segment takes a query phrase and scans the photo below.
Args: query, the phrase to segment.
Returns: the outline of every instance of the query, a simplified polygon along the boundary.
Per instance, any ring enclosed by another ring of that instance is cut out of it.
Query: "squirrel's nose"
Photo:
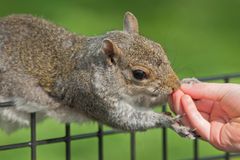
[[[180,88],[181,85],[180,80],[176,80],[178,81],[172,86],[173,91],[175,91]]]
[[[171,74],[170,73],[167,77],[166,82],[165,84],[169,87],[173,89],[173,91],[177,90],[180,86],[181,85],[180,82],[179,78],[175,75],[175,73]]]

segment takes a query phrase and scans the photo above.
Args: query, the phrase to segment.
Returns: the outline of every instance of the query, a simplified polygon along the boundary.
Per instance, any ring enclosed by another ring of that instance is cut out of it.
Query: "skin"
[[[240,85],[234,84],[227,84],[205,83],[197,83],[191,85],[187,84],[183,84],[180,89],[174,92],[171,97],[170,101],[172,110],[177,114],[186,115],[182,121],[184,124],[196,129],[197,133],[201,136],[202,139],[207,141],[211,144],[218,149],[226,151],[236,152],[240,151],[240,91]]]

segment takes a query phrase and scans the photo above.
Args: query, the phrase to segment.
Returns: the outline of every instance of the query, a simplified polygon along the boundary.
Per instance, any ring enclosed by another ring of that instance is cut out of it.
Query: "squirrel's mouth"
[[[153,94],[147,95],[145,100],[149,101],[148,103],[149,108],[153,108],[167,103],[170,95],[175,91],[175,89],[170,87],[167,87],[163,88],[159,88],[155,90],[153,90],[155,91],[151,93]]]
[[[150,92],[148,90],[143,92],[138,92],[138,94],[122,94],[120,98],[129,104],[133,106],[137,106],[141,108],[151,108],[158,107],[162,105],[167,103],[170,95],[174,92],[174,89],[170,87],[160,87]]]
[[[170,95],[171,94],[163,94],[165,95],[161,95],[157,97],[152,97],[150,101],[151,101],[151,107],[155,107],[166,104]]]

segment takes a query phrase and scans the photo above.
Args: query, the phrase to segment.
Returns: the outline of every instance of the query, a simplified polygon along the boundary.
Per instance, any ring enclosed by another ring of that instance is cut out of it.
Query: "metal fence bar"
[[[30,146],[30,142],[24,142],[22,143],[12,144],[0,146],[0,151],[5,150],[15,149],[20,148],[28,147]],[[64,142],[66,138],[65,135],[64,137],[60,137],[48,139],[40,140],[37,141],[37,145],[45,145],[55,143]],[[86,139],[93,138],[97,137],[97,133],[95,132],[91,133],[75,135],[72,135],[69,137],[71,141],[76,140]],[[127,133],[127,132],[112,130],[108,130],[110,131],[104,131],[102,134],[105,136],[109,135],[120,134]]]
[[[212,156],[200,158],[199,160],[216,160],[225,159],[225,154],[223,155]],[[232,158],[235,156],[231,156]],[[238,154],[238,156],[239,156],[239,155]],[[229,158],[230,158],[230,157],[229,156]]]
[[[196,138],[193,142],[194,154],[193,155],[194,157],[193,158],[194,160],[198,160],[199,158],[199,152],[198,139]]]
[[[219,154],[221,155],[209,156],[203,157],[199,157],[199,160],[221,160],[225,159],[225,154]],[[229,153],[229,158],[240,157],[240,153]],[[182,160],[192,160],[194,158],[190,158],[188,159],[187,158]]]
[[[66,153],[65,152],[66,156],[66,160],[71,160],[71,128],[70,124],[66,123],[68,124],[65,124],[65,151]]]
[[[229,153],[229,157],[232,158],[236,157],[240,157],[240,153]]]
[[[135,148],[136,144],[136,141],[135,132],[131,132],[130,135],[130,156],[131,158],[129,159],[134,160],[136,159],[136,146]]]
[[[0,151],[7,150],[15,149],[29,147],[30,143],[29,145],[29,142],[22,142],[24,143],[12,144],[8,145],[0,146]]]
[[[167,154],[167,130],[164,126],[162,129],[162,160],[167,160],[168,159]],[[162,111],[165,112],[166,112],[166,105],[163,105],[162,107]]]
[[[225,160],[230,160],[230,155],[227,151],[225,154]]]
[[[227,78],[227,79],[240,78],[240,73],[235,73],[237,74],[228,74],[217,76],[219,75],[215,76],[205,77],[197,78],[201,81],[210,81],[219,80],[223,80]]]
[[[103,150],[103,125],[102,124],[98,124],[98,132],[97,137],[98,135],[98,160],[103,160],[104,159]]]
[[[36,138],[36,113],[31,113],[30,115],[30,119],[31,135],[31,140],[29,144],[31,148],[31,160],[36,160],[36,145],[37,147]]]

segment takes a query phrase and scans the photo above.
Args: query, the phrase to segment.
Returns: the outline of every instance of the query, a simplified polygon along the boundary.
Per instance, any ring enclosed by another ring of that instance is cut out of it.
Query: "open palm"
[[[198,84],[189,85],[185,84],[181,86],[181,89],[174,92],[171,98],[172,109],[176,114],[187,115],[182,120],[184,124],[194,128],[196,128],[197,133],[205,140],[209,141],[212,145],[219,149],[227,151],[240,151],[240,85],[234,84],[226,84],[204,83],[196,83]]]

